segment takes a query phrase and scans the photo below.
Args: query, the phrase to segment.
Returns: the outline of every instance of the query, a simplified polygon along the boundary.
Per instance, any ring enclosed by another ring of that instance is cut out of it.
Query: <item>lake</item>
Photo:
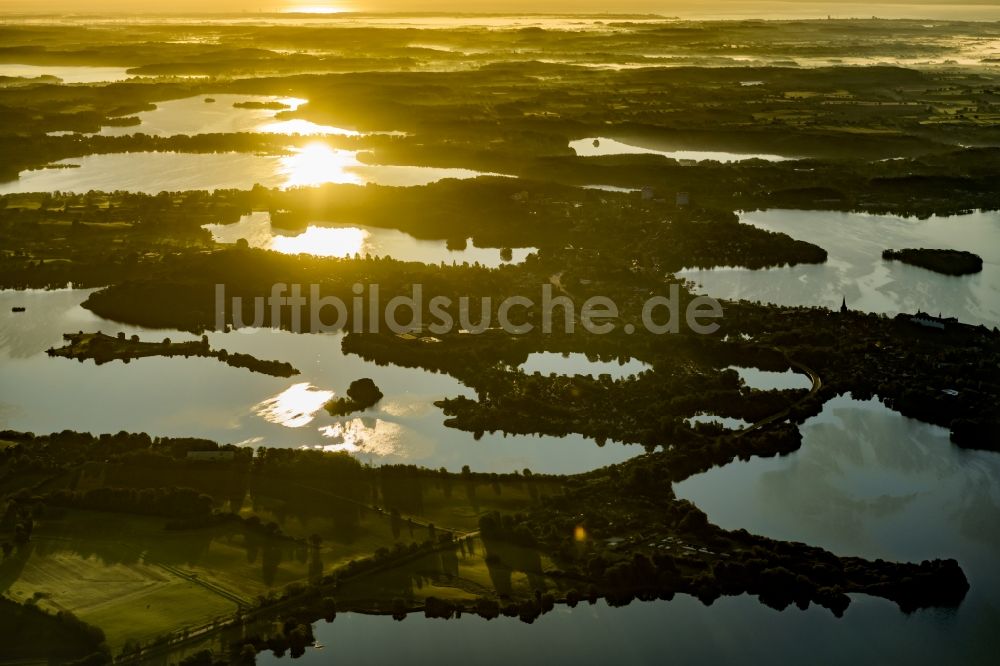
[[[3,63],[0,67],[0,76],[35,78],[42,76],[56,76],[65,84],[111,82],[127,80],[131,77],[127,72],[125,67],[74,66],[56,65],[38,65]]]
[[[375,184],[393,186],[420,186],[448,178],[465,179],[487,174],[467,169],[392,165],[369,165],[358,161],[358,152],[333,148],[317,141],[301,148],[293,148],[288,155],[262,155],[247,153],[200,153],[144,152],[96,155],[60,160],[54,164],[62,168],[46,168],[21,172],[18,180],[0,183],[0,194],[53,191],[84,193],[91,190],[136,192],[156,194],[162,191],[235,189],[249,189],[256,185],[284,188],[314,186],[326,183]]]
[[[275,116],[283,110],[252,108],[236,108],[234,104],[247,102],[284,104],[288,111],[293,111],[309,100],[299,98],[255,95],[212,94],[155,103],[157,109],[136,114],[142,124],[123,127],[106,126],[101,129],[100,135],[119,136],[141,133],[154,136],[189,135],[211,133],[248,133],[357,136],[358,132],[348,129],[316,124],[302,119],[279,120]]]
[[[602,601],[591,607],[585,603],[572,610],[562,605],[530,624],[502,616],[489,621],[466,613],[461,619],[428,619],[416,614],[399,623],[388,617],[341,612],[333,623],[318,622],[313,631],[323,650],[308,649],[301,659],[277,658],[265,650],[256,660],[260,666],[299,664],[306,666],[343,662],[358,665],[400,663],[415,654],[432,654],[438,663],[519,664],[547,666],[553,664],[714,664],[759,663],[837,665],[848,663],[935,663],[992,664],[1000,642],[989,625],[980,629],[982,643],[974,646],[949,635],[949,622],[938,623],[921,612],[906,617],[892,602],[856,594],[842,619],[815,605],[802,612],[793,605],[780,612],[764,606],[750,596],[722,597],[708,607],[688,595],[679,595],[670,601],[634,602],[625,607],[611,608]]]
[[[936,315],[953,316],[966,323],[996,326],[1000,321],[1000,212],[979,212],[957,216],[934,217],[924,220],[894,216],[820,211],[770,210],[741,213],[741,221],[767,230],[781,232],[827,249],[829,256],[826,263],[756,270],[729,268],[681,271],[678,275],[693,281],[699,292],[726,299],[745,299],[782,305],[839,307],[844,297],[850,309],[891,314],[921,310]],[[880,257],[883,249],[921,248],[964,249],[981,255],[984,263],[982,272],[966,276],[947,276],[896,261],[885,261]]]
[[[520,369],[526,374],[532,374],[538,372],[544,375],[586,375],[597,377],[603,374],[608,374],[614,379],[622,379],[634,376],[652,367],[647,364],[636,359],[630,359],[609,361],[591,360],[583,353],[569,353],[563,354],[552,352],[538,352],[529,354],[527,359]]]
[[[810,389],[813,384],[807,374],[797,373],[792,370],[780,371],[766,371],[751,367],[731,366],[727,369],[735,370],[748,387],[764,391],[777,390]]]
[[[446,396],[475,395],[452,377],[419,369],[377,365],[341,352],[341,335],[310,335],[267,329],[208,334],[212,347],[291,363],[303,373],[285,380],[228,366],[211,358],[148,358],[102,365],[46,356],[45,349],[62,345],[61,334],[80,330],[141,335],[142,340],[191,340],[191,334],[169,330],[149,331],[100,319],[79,305],[90,291],[69,290],[0,292],[0,428],[46,433],[68,429],[97,433],[122,431],[147,432],[152,435],[205,437],[226,443],[288,447],[308,446],[347,451],[371,463],[409,463],[458,471],[467,463],[474,471],[507,472],[528,468],[538,472],[577,473],[619,462],[644,452],[640,447],[609,443],[602,447],[578,435],[563,438],[486,434],[477,442],[472,434],[443,426],[444,414],[432,403]],[[351,380],[370,376],[386,395],[376,406],[353,417],[331,418],[321,406],[334,395],[343,395]],[[14,305],[26,306],[27,312],[11,313]]]
[[[778,155],[754,153],[737,153],[721,151],[683,150],[662,150],[604,137],[588,138],[571,141],[568,146],[575,151],[578,156],[583,157],[609,155],[636,154],[656,154],[678,160],[682,160],[730,162],[757,159],[769,161],[784,161],[794,158]]]
[[[726,417],[710,414],[700,413],[686,419],[687,423],[692,426],[701,423],[709,423],[721,425],[723,427],[732,430],[740,430],[753,424],[741,419],[730,417]]]
[[[1000,626],[1000,569],[1000,490],[994,480],[1000,476],[1000,454],[959,449],[949,442],[948,430],[906,418],[875,401],[860,401],[844,395],[827,403],[822,412],[802,425],[802,449],[787,456],[730,463],[675,485],[676,494],[697,504],[713,522],[727,529],[744,528],[757,534],[824,547],[837,554],[908,561],[952,557],[958,560],[970,581],[971,590],[959,608],[921,610],[908,617],[888,610],[881,640],[902,641],[902,636],[893,637],[893,626],[927,653],[917,661],[985,661],[1000,645],[995,627]],[[851,625],[853,605],[843,620]],[[847,640],[861,642],[864,631]]]
[[[309,224],[304,231],[287,231],[272,226],[269,213],[265,211],[243,216],[237,223],[205,225],[217,243],[233,243],[242,238],[252,247],[268,249],[288,254],[306,254],[331,257],[352,257],[356,254],[374,256],[390,257],[403,261],[416,261],[429,264],[467,263],[495,267],[505,263],[521,263],[535,248],[513,248],[510,262],[503,262],[499,248],[476,248],[469,242],[464,250],[450,250],[445,240],[422,240],[398,230],[360,225],[340,225],[332,223]]]
[[[600,184],[588,184],[580,186],[584,189],[588,189],[597,190],[620,193],[627,193],[640,192],[642,189]]]

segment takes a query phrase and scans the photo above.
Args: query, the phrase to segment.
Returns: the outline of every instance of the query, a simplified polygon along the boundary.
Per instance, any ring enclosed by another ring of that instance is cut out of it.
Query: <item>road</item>
[[[807,366],[791,359],[785,351],[774,349],[782,354],[791,367],[798,369],[805,373],[809,376],[812,383],[809,393],[805,396],[791,405],[780,411],[756,422],[746,427],[735,434],[735,437],[741,437],[749,433],[760,429],[772,423],[783,420],[788,416],[792,409],[798,406],[816,395],[818,391],[822,388],[822,379],[816,372]]]

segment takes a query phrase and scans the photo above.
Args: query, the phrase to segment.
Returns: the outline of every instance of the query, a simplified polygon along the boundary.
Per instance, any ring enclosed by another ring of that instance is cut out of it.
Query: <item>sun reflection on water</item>
[[[375,418],[359,417],[318,429],[321,434],[333,443],[322,446],[322,450],[331,452],[342,451],[353,453],[368,453],[380,456],[388,456],[400,453],[400,445],[403,429],[401,425]]]
[[[352,257],[356,254],[364,255],[373,253],[375,249],[371,238],[372,234],[369,230],[357,227],[331,227],[310,225],[301,233],[294,235],[285,235],[277,231],[271,226],[269,213],[259,212],[244,216],[238,222],[230,224],[209,224],[204,226],[212,235],[216,242],[229,244],[241,239],[246,240],[251,247],[272,250],[285,254],[307,254],[324,257]]]
[[[322,135],[359,136],[359,132],[352,130],[326,125],[320,125],[304,119],[293,119],[289,120],[278,120],[261,125],[254,130],[261,133],[276,134],[309,136]]]
[[[371,235],[368,231],[355,227],[336,228],[309,226],[304,233],[294,236],[274,236],[270,243],[270,249],[286,254],[307,254],[325,257],[349,257],[358,254],[364,254],[367,239]]]
[[[254,413],[269,422],[292,428],[297,428],[305,426],[314,420],[316,414],[334,395],[333,391],[317,389],[307,382],[303,382],[294,385],[275,396],[259,403],[253,407]]]
[[[365,179],[351,170],[363,166],[357,159],[356,152],[333,148],[323,143],[315,142],[294,150],[292,154],[282,157],[279,161],[279,172],[285,179],[284,187],[311,187],[329,183],[354,184],[365,184]]]

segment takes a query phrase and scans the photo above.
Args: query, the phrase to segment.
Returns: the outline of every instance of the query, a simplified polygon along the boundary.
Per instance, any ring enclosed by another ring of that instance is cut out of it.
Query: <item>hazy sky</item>
[[[645,12],[682,16],[717,16],[721,15],[775,17],[783,15],[796,16],[872,16],[896,17],[905,16],[937,18],[1000,19],[1000,0],[884,0],[868,3],[850,0],[657,0],[0,0],[0,12],[34,13],[53,12],[97,13],[101,12],[130,13],[232,12],[285,11],[294,8],[330,8],[358,11],[435,12],[582,12]]]

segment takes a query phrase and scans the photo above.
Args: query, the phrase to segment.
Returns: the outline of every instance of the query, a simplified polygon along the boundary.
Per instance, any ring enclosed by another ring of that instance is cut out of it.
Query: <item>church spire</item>
[[[848,310],[846,303],[846,297],[844,297],[842,301],[842,304],[840,309],[841,313],[846,313]]]

